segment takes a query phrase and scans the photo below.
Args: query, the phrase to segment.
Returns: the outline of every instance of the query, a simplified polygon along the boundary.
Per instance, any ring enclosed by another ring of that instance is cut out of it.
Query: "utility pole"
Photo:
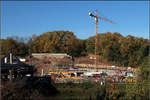
[[[98,39],[98,19],[100,19],[108,22],[113,24],[117,24],[116,23],[109,20],[100,16],[98,16],[98,12],[99,11],[95,10],[95,15],[94,15],[90,12],[89,11],[89,16],[92,17],[96,18],[95,19],[95,30],[96,34],[95,39],[95,71],[98,72],[97,59],[97,53],[98,49],[97,51]]]

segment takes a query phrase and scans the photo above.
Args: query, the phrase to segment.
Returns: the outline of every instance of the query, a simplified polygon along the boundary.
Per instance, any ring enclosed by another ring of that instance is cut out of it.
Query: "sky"
[[[99,19],[98,28],[98,33],[113,32],[118,32],[122,35],[125,36],[130,35],[138,37],[149,38],[149,1],[2,1],[1,4],[1,38],[6,38],[11,36],[28,37],[32,36],[32,34],[35,34],[39,36],[41,33],[57,30],[67,30],[73,32],[78,37],[76,38],[85,39],[95,35],[95,29],[94,18],[90,18],[88,14],[88,12],[92,12],[94,15],[94,10],[97,9],[98,11],[98,16],[100,16],[116,22],[116,24],[112,24],[108,22]]]

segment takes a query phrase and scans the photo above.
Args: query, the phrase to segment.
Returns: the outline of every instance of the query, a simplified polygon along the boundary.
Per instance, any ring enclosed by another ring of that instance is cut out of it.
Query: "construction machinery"
[[[66,72],[60,72],[60,77],[63,78],[71,78],[71,77],[70,73]]]
[[[76,75],[78,74],[77,73],[67,72],[60,72],[60,74],[59,74],[61,78],[68,78],[77,79],[81,79],[81,77]]]

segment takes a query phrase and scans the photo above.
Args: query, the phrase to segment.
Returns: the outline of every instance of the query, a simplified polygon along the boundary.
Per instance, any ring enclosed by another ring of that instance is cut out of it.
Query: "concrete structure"
[[[62,59],[66,57],[69,58],[71,58],[71,56],[70,56],[65,53],[32,53],[32,56],[36,58],[40,58],[39,59],[46,57],[55,58],[61,58]]]

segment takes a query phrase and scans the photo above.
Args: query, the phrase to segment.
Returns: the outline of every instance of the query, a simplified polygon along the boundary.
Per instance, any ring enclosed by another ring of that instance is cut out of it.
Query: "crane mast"
[[[96,34],[95,39],[95,71],[98,72],[97,61],[97,53],[98,49],[97,51],[98,38],[98,17],[97,17],[95,17],[95,30]],[[98,15],[98,13],[96,9],[95,12],[96,16]]]

